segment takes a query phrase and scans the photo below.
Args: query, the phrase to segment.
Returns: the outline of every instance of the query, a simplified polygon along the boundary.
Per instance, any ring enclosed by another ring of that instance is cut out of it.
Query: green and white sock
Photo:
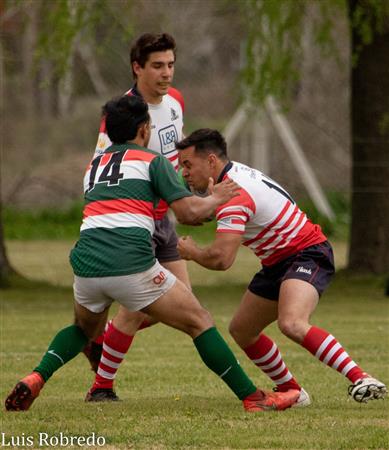
[[[61,330],[54,338],[49,346],[48,350],[37,367],[33,371],[40,373],[46,382],[53,374],[53,373],[72,359],[79,353],[80,353],[87,343],[88,339],[85,335],[81,328],[75,325],[72,325]]]
[[[212,327],[201,334],[194,339],[194,343],[202,359],[209,369],[218,375],[230,388],[241,401],[249,395],[256,391],[256,387],[248,377],[241,367],[238,361],[224,340],[215,327]]]

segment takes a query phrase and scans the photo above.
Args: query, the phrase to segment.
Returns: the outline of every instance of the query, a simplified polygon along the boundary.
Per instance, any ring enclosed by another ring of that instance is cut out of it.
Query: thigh
[[[182,260],[173,261],[169,261],[161,262],[161,265],[171,272],[172,273],[182,282],[183,282],[188,289],[191,289],[190,281],[188,272],[187,267],[186,261]]]
[[[274,301],[258,296],[247,290],[244,295],[239,306],[232,319],[230,327],[242,330],[249,337],[255,338],[264,328],[277,319],[278,311],[278,303]]]
[[[279,318],[282,322],[284,318],[291,322],[303,322],[308,323],[311,315],[317,306],[319,299],[319,294],[316,288],[311,284],[305,281],[297,279],[288,279],[283,281],[281,285],[279,301]]]
[[[147,315],[140,311],[130,311],[124,306],[120,305],[117,313],[113,319],[113,323],[116,329],[117,329],[123,333],[130,335],[135,335],[135,334],[144,320],[147,319],[150,323],[150,321]]]
[[[173,287],[157,300],[142,310],[161,322],[172,327],[185,332],[194,338],[213,325],[213,321],[209,313],[201,305],[195,296],[186,287],[181,281],[177,280]]]
[[[93,339],[102,333],[106,322],[108,313],[109,307],[103,311],[98,313],[93,312],[76,302],[74,304],[75,318],[75,322],[84,332],[89,339]]]

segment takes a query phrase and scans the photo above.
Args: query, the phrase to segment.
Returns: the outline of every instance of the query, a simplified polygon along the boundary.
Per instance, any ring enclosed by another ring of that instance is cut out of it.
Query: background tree
[[[87,0],[0,0],[0,22],[2,30],[1,72],[5,60],[7,70],[0,88],[5,86],[8,100],[17,123],[9,132],[21,129],[23,139],[17,140],[20,149],[26,142],[35,164],[39,165],[50,150],[58,158],[60,150],[52,145],[52,129],[56,134],[56,143],[69,140],[63,147],[65,153],[74,144],[70,141],[71,133],[60,134],[66,120],[68,125],[78,100],[84,106],[85,90],[97,101],[119,93],[127,85],[129,77],[127,46],[133,35],[132,23],[139,23],[136,14],[143,17],[138,31],[148,29],[155,31],[156,23],[174,34],[182,28],[179,40],[180,62],[185,54],[190,55],[177,73],[176,81],[192,88],[196,84],[202,88],[206,84],[213,97],[217,89],[224,94],[223,102],[213,101],[226,113],[226,103],[235,97],[231,93],[231,74],[235,77],[239,62],[239,40],[246,42],[245,68],[242,74],[242,93],[255,103],[262,103],[269,94],[279,99],[292,98],[298,93],[304,45],[304,36],[307,17],[314,22],[313,33],[323,55],[322,64],[337,57],[336,17],[348,18],[351,39],[349,43],[356,60],[352,70],[351,106],[353,127],[352,150],[352,215],[349,265],[351,269],[379,273],[388,272],[388,237],[389,204],[384,197],[388,192],[388,158],[386,148],[388,137],[388,14],[389,2],[378,0],[271,0],[213,1],[202,5],[202,17],[196,28],[197,34],[188,39],[187,22],[198,13],[198,0],[185,0],[180,7],[180,19],[172,24],[166,3],[175,7],[175,0]],[[84,111],[82,115],[73,120],[79,141],[89,122],[95,139],[95,124]],[[7,199],[20,186],[25,186],[30,173],[20,170],[19,179],[7,185]],[[9,273],[2,231],[0,226],[0,275]],[[229,20],[214,23],[212,14],[223,16]],[[212,39],[210,30],[219,29],[220,40]],[[212,114],[202,108],[202,113],[206,120],[213,119]],[[25,124],[23,115],[34,117],[35,121]],[[226,30],[235,39],[226,41]],[[32,190],[26,189],[20,197],[28,196]],[[80,77],[89,78],[81,87]],[[191,102],[198,100],[199,95],[191,95]],[[209,125],[219,127],[219,123],[210,120]],[[39,145],[40,152],[31,153]],[[11,53],[18,57],[8,58]],[[204,83],[206,69],[208,77]],[[223,51],[222,43],[227,42]]]
[[[333,34],[333,21],[337,12],[349,15],[350,49],[353,61],[350,77],[351,86],[352,148],[352,210],[348,270],[384,274],[389,273],[389,149],[389,2],[377,0],[327,0],[314,3],[320,11],[314,30],[316,41],[323,51],[323,57],[336,57],[336,38]],[[287,0],[249,0],[240,3],[248,32],[245,68],[243,72],[244,91],[250,101],[262,104],[268,95],[273,95],[285,103],[285,99],[290,99],[299,76],[299,59],[301,55],[304,11],[313,4],[308,1],[295,2]]]

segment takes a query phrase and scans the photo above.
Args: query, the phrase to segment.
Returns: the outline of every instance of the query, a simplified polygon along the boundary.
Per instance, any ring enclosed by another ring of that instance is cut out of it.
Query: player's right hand
[[[230,179],[227,179],[219,183],[215,184],[212,178],[210,177],[208,187],[208,192],[215,197],[219,205],[223,204],[229,201],[230,199],[239,195],[240,186],[234,181]]]

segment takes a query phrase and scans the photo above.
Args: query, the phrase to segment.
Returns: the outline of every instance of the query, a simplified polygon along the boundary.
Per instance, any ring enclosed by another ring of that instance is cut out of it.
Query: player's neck
[[[224,176],[227,172],[231,166],[229,160],[224,160],[218,159],[215,167],[214,172],[212,175],[214,179],[215,183],[221,182]]]
[[[134,144],[141,147],[146,147],[144,138],[140,136],[138,136],[133,139],[133,140],[127,142],[130,144]]]
[[[146,103],[154,105],[157,105],[161,103],[164,95],[160,95],[154,92],[150,92],[150,90],[138,83],[137,84],[137,89]]]

